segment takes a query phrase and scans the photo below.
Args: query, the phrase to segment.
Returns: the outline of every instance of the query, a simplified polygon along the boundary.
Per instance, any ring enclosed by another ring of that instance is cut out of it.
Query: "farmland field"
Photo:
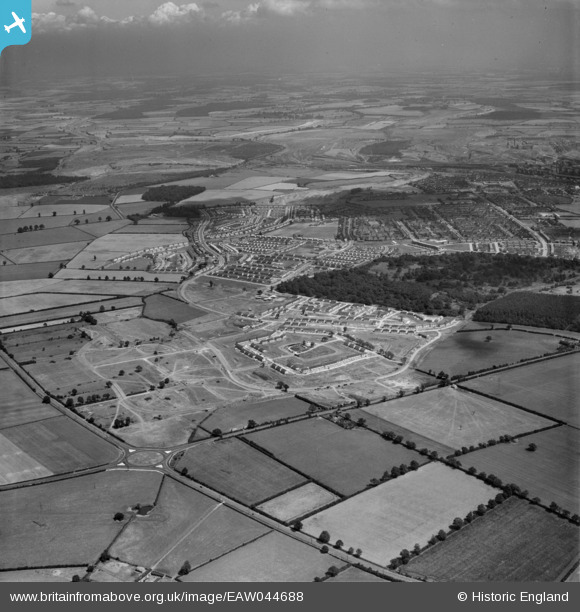
[[[357,409],[349,410],[352,419],[356,421],[360,418],[365,419],[365,427],[371,430],[381,434],[385,432],[393,432],[397,436],[402,436],[405,441],[415,442],[417,450],[425,448],[431,451],[436,451],[442,456],[446,456],[452,453],[455,449],[420,435],[415,432],[385,420],[369,412],[365,409]]]
[[[143,304],[141,299],[136,297],[124,297],[126,298],[110,299],[102,301],[94,301],[84,303],[81,305],[48,309],[38,312],[29,312],[16,315],[7,316],[0,318],[0,325],[3,327],[9,327],[31,323],[47,321],[53,319],[60,319],[78,316],[80,311],[88,311],[94,313],[98,313],[102,305],[108,312],[113,306],[118,310]],[[92,296],[93,301],[95,297],[96,296]]]
[[[284,522],[289,522],[299,518],[333,502],[339,499],[338,497],[314,483],[308,483],[261,504],[256,508],[275,518]]]
[[[225,432],[234,429],[245,427],[249,420],[254,420],[258,424],[307,413],[309,407],[308,403],[291,396],[286,396],[259,402],[247,402],[235,405],[226,405],[215,410],[208,419],[204,421],[203,428],[211,432],[214,428],[218,428]]]
[[[183,323],[190,320],[204,316],[207,312],[191,306],[179,300],[158,294],[149,296],[145,300],[144,316],[154,320],[169,320],[173,319],[176,323]]]
[[[56,409],[47,404],[43,404],[40,399],[15,373],[10,370],[2,370],[0,373],[0,387],[2,390],[2,404],[0,407],[0,430],[4,428],[40,420],[60,415]]]
[[[199,568],[183,578],[183,582],[222,582],[226,576],[228,581],[237,582],[310,582],[317,576],[321,576],[336,561],[331,557],[322,554],[316,549],[277,532],[273,531]]]
[[[58,416],[44,420],[12,427],[2,430],[1,437],[17,447],[27,456],[53,474],[67,473],[75,470],[107,464],[114,461],[119,455],[119,450],[95,434],[65,416]],[[12,471],[9,482],[17,482],[22,479],[19,473]],[[9,460],[9,456],[3,455],[3,460]],[[5,473],[3,468],[0,473]]]
[[[114,233],[118,234],[141,234],[145,233],[150,234],[181,234],[188,228],[187,224],[158,224],[156,225],[150,224],[128,225]]]
[[[421,370],[438,372],[443,371],[451,375],[467,374],[469,370],[474,372],[500,365],[516,363],[523,359],[556,352],[560,340],[551,335],[543,335],[514,330],[482,330],[480,331],[458,332],[437,343],[418,360],[417,365]],[[491,341],[486,340],[487,336],[491,337]]]
[[[502,444],[480,450],[466,456],[462,462],[465,467],[473,466],[488,474],[493,473],[505,482],[515,483],[523,489],[527,489],[531,498],[539,497],[544,504],[549,505],[552,501],[573,513],[580,513],[580,430],[566,426],[561,426],[522,438],[515,444]],[[525,450],[530,443],[537,444],[537,449],[533,452]]]
[[[562,420],[573,426],[580,428],[580,412],[578,408],[578,399],[580,395],[580,381],[578,374],[580,367],[580,354],[575,354],[517,368],[504,372],[484,376],[467,382],[465,386],[536,411],[550,417]]]
[[[86,242],[91,240],[90,235],[76,228],[70,227],[65,227],[61,228],[47,229],[42,230],[6,235],[3,236],[0,243],[2,250],[18,249],[76,242]]]
[[[60,261],[46,262],[26,264],[11,265],[3,266],[0,273],[0,277],[3,282],[16,281],[28,281],[38,279],[46,279],[49,274],[55,274],[59,269]]]
[[[372,478],[380,478],[385,471],[403,463],[407,465],[414,460],[421,464],[425,462],[425,458],[415,452],[382,439],[374,433],[358,428],[346,430],[325,419],[315,418],[251,434],[248,438],[286,463],[307,474],[324,486],[343,495],[351,495],[364,489]]]
[[[415,544],[425,545],[432,535],[442,529],[446,529],[456,516],[462,517],[497,494],[497,490],[470,476],[439,463],[434,463],[422,467],[346,500],[305,520],[303,530],[317,537],[324,529],[330,533],[332,543],[341,538],[345,547],[362,548],[362,558],[385,566],[405,548],[412,549]]]
[[[47,484],[38,485],[0,492],[0,521],[2,525],[2,554],[0,558],[0,569],[65,565],[85,565],[95,561],[122,529],[124,523],[114,522],[113,515],[119,511],[125,512],[130,505],[154,503],[162,475],[151,472],[139,471],[108,471]]]
[[[190,477],[247,505],[251,505],[276,495],[305,482],[303,477],[237,439],[207,442],[188,449],[176,466],[177,471],[186,466]]]
[[[4,251],[4,255],[16,264],[24,264],[40,262],[52,262],[72,259],[78,253],[89,244],[90,240],[86,242],[76,242],[52,245],[38,246],[31,249],[30,247],[19,249],[15,249]]]
[[[366,572],[355,567],[353,565],[344,571],[342,571],[335,577],[331,578],[326,581],[331,583],[338,582],[385,582],[385,580],[373,574]]]
[[[36,312],[53,308],[57,308],[92,302],[97,299],[106,299],[110,297],[105,295],[60,294],[44,293],[35,293],[33,297],[29,295],[0,299],[0,317],[8,316],[20,313],[27,313],[32,310]],[[79,306],[79,310],[82,310],[82,306]]]
[[[578,527],[558,518],[542,509],[518,498],[512,497],[502,504],[412,560],[403,569],[407,573],[440,581],[464,582],[483,581],[531,582],[560,580],[563,571],[579,554]]]
[[[171,479],[166,477],[154,509],[149,515],[131,523],[115,542],[111,549],[111,555],[133,564],[156,568],[174,575],[187,559],[193,568],[224,554],[235,548],[264,534],[269,530],[260,524]]]
[[[552,421],[464,390],[446,387],[367,407],[365,411],[397,425],[404,427],[453,448],[474,445],[506,434],[513,435],[521,434],[552,425]]]

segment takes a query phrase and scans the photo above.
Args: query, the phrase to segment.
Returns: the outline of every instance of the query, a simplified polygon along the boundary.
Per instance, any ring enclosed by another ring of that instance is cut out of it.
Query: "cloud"
[[[168,25],[190,21],[202,15],[203,11],[196,3],[192,3],[179,6],[172,2],[167,2],[160,6],[147,18],[148,22],[154,25]]]

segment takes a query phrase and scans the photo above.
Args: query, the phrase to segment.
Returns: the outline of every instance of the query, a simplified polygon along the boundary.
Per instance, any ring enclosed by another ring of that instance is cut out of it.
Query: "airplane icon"
[[[12,25],[9,26],[5,25],[4,27],[7,33],[11,33],[9,32],[15,27],[19,27],[22,31],[25,35],[26,34],[26,30],[24,26],[25,19],[21,18],[19,18],[15,12],[12,12],[12,15],[15,21]]]

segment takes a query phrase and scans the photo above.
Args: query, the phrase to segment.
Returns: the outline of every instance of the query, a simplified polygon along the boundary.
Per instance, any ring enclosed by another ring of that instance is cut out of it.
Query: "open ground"
[[[540,417],[496,401],[459,389],[447,387],[367,407],[365,411],[446,445],[455,449],[498,438],[502,435],[517,435],[550,426],[552,422]]]
[[[423,547],[432,535],[447,527],[457,517],[462,517],[497,494],[497,490],[473,478],[439,463],[425,465],[417,471],[406,474],[346,500],[305,520],[304,530],[317,538],[323,530],[329,531],[331,542],[341,539],[345,548],[362,548],[362,558],[385,566],[404,549],[411,550],[417,542]]]
[[[563,579],[562,572],[578,558],[579,551],[578,528],[571,524],[522,499],[512,497],[492,510],[439,543],[423,552],[420,556],[411,560],[403,569],[406,573],[438,581],[469,582],[553,582]]]
[[[384,472],[402,464],[408,465],[413,461],[424,464],[425,458],[415,452],[381,439],[378,435],[360,428],[347,430],[325,419],[316,418],[266,430],[248,436],[249,440],[263,448],[284,462],[307,474],[324,486],[343,495],[351,495],[364,489],[372,478],[381,478]]]

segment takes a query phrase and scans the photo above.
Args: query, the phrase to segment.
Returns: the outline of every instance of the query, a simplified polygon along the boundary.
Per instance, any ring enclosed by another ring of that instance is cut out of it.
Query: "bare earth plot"
[[[225,580],[236,582],[310,582],[317,576],[321,576],[336,561],[331,557],[321,554],[318,550],[282,534],[273,531],[199,568],[182,579],[185,582],[219,582]]]
[[[405,548],[411,550],[417,542],[423,547],[432,535],[442,529],[446,530],[455,517],[462,517],[497,494],[497,490],[470,476],[439,463],[433,463],[364,492],[317,514],[304,521],[304,531],[317,537],[323,530],[330,532],[331,542],[342,539],[345,548],[361,548],[363,558],[385,566]]]
[[[284,522],[289,522],[299,518],[331,503],[339,499],[337,496],[326,490],[314,483],[308,483],[259,505],[257,509],[275,518]]]
[[[56,409],[47,404],[43,404],[40,399],[15,373],[10,370],[2,370],[0,373],[0,389],[2,389],[2,401],[0,405],[0,430],[4,428],[40,420],[60,415]]]
[[[473,581],[498,581],[521,582],[554,581],[561,579],[562,572],[579,556],[579,528],[524,500],[513,497],[486,514],[410,561],[403,569],[407,573],[440,581],[468,582]]]
[[[384,440],[374,433],[358,428],[347,430],[325,419],[315,418],[266,430],[249,435],[248,439],[270,452],[277,458],[299,470],[330,489],[343,495],[351,495],[365,488],[372,478],[380,478],[385,471],[402,464],[408,465],[414,460],[420,464],[425,462],[425,458],[413,451]]]
[[[462,464],[467,467],[472,465],[480,471],[497,475],[503,482],[516,484],[522,488],[528,490],[531,498],[539,497],[544,504],[548,505],[553,501],[573,514],[580,511],[580,430],[566,426],[562,426],[519,439],[518,444],[503,444],[486,448],[463,457]],[[533,453],[525,449],[533,442],[538,447]]]
[[[365,411],[397,425],[404,427],[455,449],[498,438],[503,434],[516,435],[551,426],[554,422],[496,401],[463,390],[446,387],[367,407]]]
[[[505,372],[487,375],[467,382],[465,386],[536,411],[547,416],[562,420],[580,429],[580,411],[577,406],[580,395],[580,354],[575,354],[517,368]]]
[[[253,420],[258,424],[307,413],[309,404],[294,397],[281,397],[261,402],[247,402],[236,405],[228,405],[217,409],[203,424],[204,429],[210,432],[217,427],[225,432],[245,427],[249,420]]]
[[[224,554],[235,548],[264,534],[269,530],[260,524],[169,478],[165,478],[159,497],[152,512],[129,525],[111,547],[111,555],[133,564],[156,568],[170,574],[175,574],[187,559],[194,568]]]
[[[161,482],[161,475],[147,471],[110,471],[46,484],[27,487],[0,492],[0,522],[2,526],[2,554],[0,560],[0,569],[65,565],[84,565],[95,561],[122,529],[124,522],[114,522],[113,517],[116,512],[125,512],[128,507],[138,504],[150,504],[154,502]]]
[[[237,439],[207,442],[188,449],[182,459],[175,465],[178,471],[186,467],[190,477],[247,505],[251,505],[284,492],[305,482],[305,478],[296,473],[241,441]]]
[[[67,473],[75,470],[108,464],[116,459],[119,455],[118,449],[84,427],[64,416],[60,416],[2,430],[1,437],[20,449],[24,455],[53,474]],[[16,482],[27,479],[25,473],[13,472],[8,476],[8,482]],[[7,470],[0,469],[0,473],[5,474]]]
[[[474,372],[497,365],[517,363],[522,359],[538,356],[548,353],[556,352],[560,340],[552,335],[542,335],[513,330],[503,330],[486,330],[467,332],[458,332],[435,344],[418,362],[420,369],[426,371],[430,369],[437,373],[443,371],[451,375],[466,374],[470,371]],[[491,337],[491,341],[487,341],[486,337]]]

